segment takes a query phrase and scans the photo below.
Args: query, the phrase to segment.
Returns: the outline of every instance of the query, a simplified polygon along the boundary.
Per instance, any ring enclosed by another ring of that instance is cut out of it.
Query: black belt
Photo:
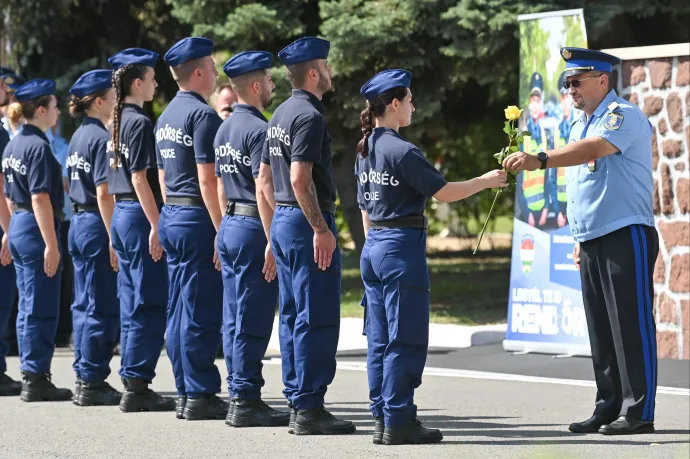
[[[407,228],[422,229],[426,230],[428,227],[428,219],[424,216],[407,216],[381,221],[371,221],[371,228],[378,229],[396,229]]]
[[[136,193],[124,193],[122,194],[115,194],[115,202],[121,202],[125,201],[128,202],[139,202],[139,199]],[[158,207],[161,207],[162,197],[158,196],[154,193],[154,199]]]
[[[72,205],[73,211],[74,213],[91,212],[99,212],[100,210],[98,206],[99,205],[86,205],[73,202]]]
[[[197,197],[187,196],[183,197],[179,196],[168,196],[165,203],[167,205],[188,206],[201,207],[205,207],[205,203],[201,197]]]
[[[260,215],[257,206],[252,205],[248,204],[239,203],[228,201],[226,205],[226,209],[225,214],[229,216],[245,216],[260,219]]]
[[[34,210],[31,204],[13,203],[13,211],[25,211],[34,214]],[[54,218],[61,221],[64,220],[65,214],[61,209],[57,210],[53,209],[54,214]]]
[[[328,201],[323,201],[319,200],[319,207],[322,212],[327,212],[335,216],[337,209],[336,203]],[[297,202],[276,202],[276,205],[280,206],[291,207],[300,207]]]

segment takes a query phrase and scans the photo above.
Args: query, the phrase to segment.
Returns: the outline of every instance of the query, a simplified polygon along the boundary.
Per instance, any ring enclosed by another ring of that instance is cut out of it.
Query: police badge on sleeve
[[[619,129],[622,124],[624,117],[620,113],[610,112],[606,117],[604,123],[604,127],[609,130],[615,130]]]

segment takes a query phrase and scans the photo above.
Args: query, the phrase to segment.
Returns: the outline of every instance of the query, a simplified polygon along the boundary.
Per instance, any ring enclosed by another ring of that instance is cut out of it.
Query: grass
[[[431,284],[431,321],[437,323],[448,323],[466,325],[479,325],[505,322],[506,318],[510,271],[510,255],[508,251],[500,251],[473,256],[469,250],[465,252],[441,252],[428,255],[428,261]],[[360,275],[359,262],[355,252],[344,250],[342,280],[341,317],[363,317],[363,309],[360,304],[364,292]]]

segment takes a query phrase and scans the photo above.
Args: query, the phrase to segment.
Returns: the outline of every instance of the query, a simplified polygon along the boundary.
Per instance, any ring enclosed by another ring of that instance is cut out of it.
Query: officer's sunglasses
[[[572,86],[573,88],[577,88],[581,86],[581,82],[586,80],[598,78],[604,74],[600,74],[598,75],[581,79],[576,79],[568,81],[567,80],[563,82],[563,88],[568,89]]]

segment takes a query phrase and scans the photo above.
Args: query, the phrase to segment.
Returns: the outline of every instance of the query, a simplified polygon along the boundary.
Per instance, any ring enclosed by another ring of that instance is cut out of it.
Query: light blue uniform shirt
[[[588,120],[585,114],[574,122],[568,143],[596,136],[605,139],[617,148],[618,152],[599,159],[591,163],[567,168],[567,194],[568,200],[567,212],[573,237],[578,242],[588,241],[605,235],[624,227],[635,224],[654,226],[653,203],[652,154],[651,148],[652,126],[641,110],[618,96],[615,91],[611,90]]]

